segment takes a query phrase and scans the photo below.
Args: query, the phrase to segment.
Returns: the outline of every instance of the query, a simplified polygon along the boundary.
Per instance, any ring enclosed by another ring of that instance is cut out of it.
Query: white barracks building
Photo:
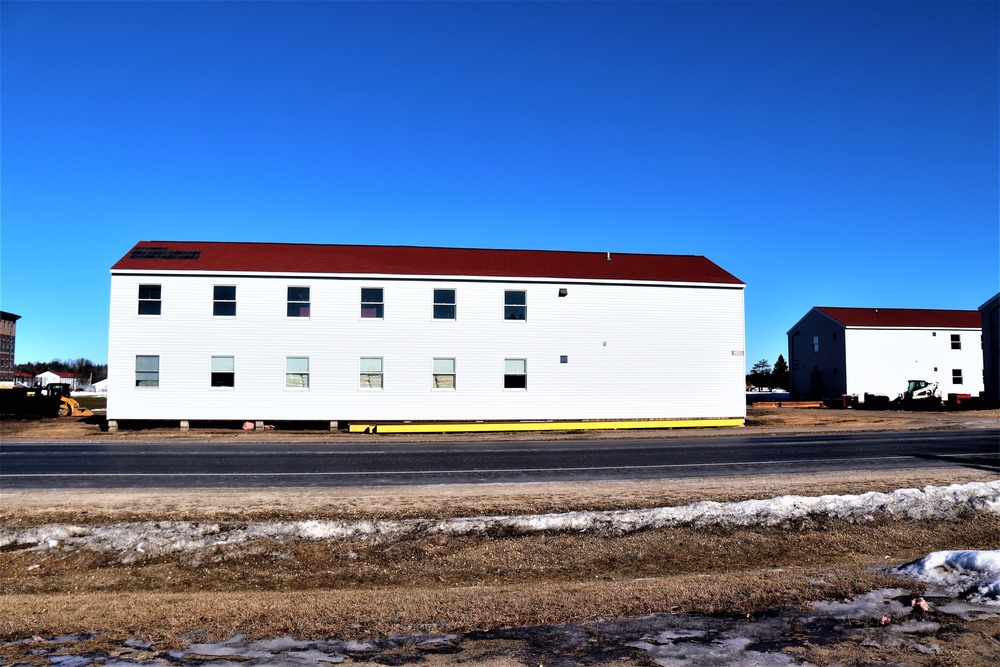
[[[405,247],[141,241],[112,267],[109,345],[108,417],[114,429],[119,420],[169,420],[318,421],[367,429],[405,422],[445,423],[615,421],[617,427],[642,427],[654,420],[670,420],[672,425],[740,425],[745,417],[744,283],[704,257],[572,252]]]
[[[813,399],[839,399],[844,395],[857,395],[862,401],[866,393],[894,398],[907,389],[908,380],[920,380],[938,384],[941,396],[945,398],[952,393],[978,396],[983,390],[983,357],[981,317],[979,311],[877,308],[814,307],[787,332],[792,396]]]

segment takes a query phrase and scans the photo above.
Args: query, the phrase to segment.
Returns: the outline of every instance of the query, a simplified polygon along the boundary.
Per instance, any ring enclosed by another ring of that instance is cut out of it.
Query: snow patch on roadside
[[[959,597],[972,603],[1000,606],[1000,550],[994,551],[946,551],[934,552],[918,560],[896,568],[897,573],[937,587],[950,595]]]
[[[140,522],[97,525],[52,524],[22,529],[0,527],[0,548],[49,549],[73,550],[83,548],[117,555],[116,560],[126,563],[164,556],[193,553],[220,546],[266,540],[278,542],[343,540],[384,542],[440,536],[457,537],[487,533],[520,535],[549,532],[586,532],[602,535],[621,535],[645,529],[720,526],[729,527],[780,526],[817,518],[832,518],[858,523],[884,518],[912,520],[950,519],[973,513],[1000,514],[1000,481],[996,481],[853,495],[795,496],[727,503],[700,502],[684,506],[622,511],[587,511],[539,515],[454,518],[438,520],[418,519],[395,521],[314,521],[229,523],[177,521]]]

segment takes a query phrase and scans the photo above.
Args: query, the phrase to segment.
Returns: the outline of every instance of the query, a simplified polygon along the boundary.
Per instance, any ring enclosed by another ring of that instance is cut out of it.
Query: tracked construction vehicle
[[[932,383],[922,380],[909,380],[906,391],[900,394],[893,402],[893,407],[911,410],[939,408],[943,403],[939,391],[939,382]]]

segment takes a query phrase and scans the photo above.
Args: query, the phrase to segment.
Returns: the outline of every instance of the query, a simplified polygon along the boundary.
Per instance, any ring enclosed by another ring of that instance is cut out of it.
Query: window
[[[813,336],[813,351],[815,352],[819,352],[820,350],[820,343],[819,336]]]
[[[526,291],[505,291],[504,320],[526,320]]]
[[[230,356],[213,356],[211,359],[211,387],[235,387],[234,357]]]
[[[962,369],[952,369],[952,384],[959,385],[963,384],[963,376]]]
[[[504,359],[504,389],[526,389],[526,359]]]
[[[365,357],[360,358],[360,387],[363,389],[383,389],[383,358]]]
[[[159,356],[136,355],[135,371],[136,375],[135,384],[136,387],[158,387],[159,383]]]
[[[432,385],[434,389],[455,389],[456,383],[455,359],[451,358],[434,358],[432,367],[433,379]]]
[[[384,301],[383,288],[361,288],[361,317],[365,318],[384,319]]]
[[[956,350],[960,350],[962,349],[961,345],[961,341],[960,334],[951,334],[951,349]]]
[[[309,357],[286,357],[286,373],[285,384],[286,388],[305,389],[309,388]]]
[[[138,295],[138,315],[161,315],[161,285],[139,285]]]
[[[456,319],[456,290],[452,289],[435,289],[433,292],[434,303],[433,308],[433,315],[434,319],[445,319],[452,320]]]
[[[236,286],[214,286],[213,299],[213,316],[220,317],[234,317],[236,314]]]
[[[287,287],[287,317],[302,317],[306,318],[310,317],[310,287]]]
[[[568,362],[568,355],[560,355],[560,364],[567,364]]]

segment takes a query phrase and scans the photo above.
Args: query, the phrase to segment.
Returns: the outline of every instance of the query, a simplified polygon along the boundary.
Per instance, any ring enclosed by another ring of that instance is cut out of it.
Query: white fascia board
[[[884,330],[889,331],[893,330],[900,331],[981,331],[981,327],[937,327],[933,326],[919,327],[899,327],[887,326],[883,327],[871,326],[845,326],[845,329],[858,330]]]
[[[300,272],[225,271],[200,270],[196,271],[119,269],[110,271],[112,275],[150,275],[256,277],[271,277],[301,279],[385,280],[479,282],[519,283],[572,284],[596,284],[650,286],[702,287],[719,288],[744,289],[746,285],[741,283],[685,282],[629,280],[614,280],[545,277],[456,275],[423,274],[419,275],[389,274],[367,274]]]

